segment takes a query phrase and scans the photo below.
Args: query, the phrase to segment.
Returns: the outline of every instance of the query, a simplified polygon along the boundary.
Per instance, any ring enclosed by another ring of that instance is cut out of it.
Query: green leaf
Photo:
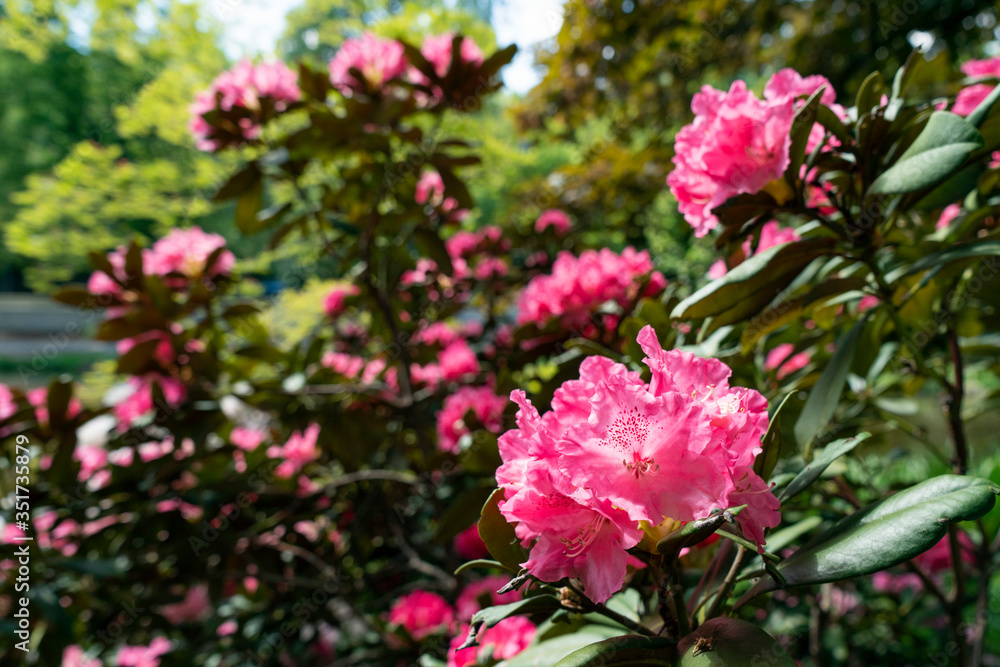
[[[927,480],[845,517],[820,534],[778,565],[776,569],[784,577],[787,587],[833,582],[874,573],[892,567],[917,556],[938,543],[946,533],[948,522],[970,521],[982,517],[992,509],[1000,487],[988,480],[967,476],[948,474]],[[737,606],[762,593],[776,590],[779,586],[772,578],[764,578],[742,597]]]
[[[853,450],[856,446],[870,437],[870,433],[861,433],[853,437],[837,440],[824,447],[785,488],[780,496],[782,502],[792,499],[817,479],[833,461]]]
[[[639,635],[626,635],[608,639],[580,648],[557,662],[555,667],[610,667],[615,665],[626,666],[661,666],[670,667],[673,663],[672,657],[675,650],[676,641],[661,637],[651,637]]]
[[[728,520],[738,515],[747,505],[742,505],[737,507],[716,513],[707,518],[687,523],[677,530],[665,537],[656,544],[657,551],[670,559],[676,558],[683,548],[697,544],[706,539],[721,528]]]
[[[992,239],[951,246],[941,251],[921,257],[919,260],[907,266],[902,266],[886,273],[886,280],[891,284],[907,276],[955,261],[980,257],[1000,255],[1000,240]]]
[[[721,617],[708,620],[692,633],[681,639],[677,649],[682,653],[678,667],[757,667],[764,665],[775,667],[793,667],[797,664],[789,657],[780,643],[757,626],[738,619]]]
[[[490,487],[479,486],[467,490],[458,495],[454,501],[442,514],[435,533],[435,540],[439,542],[445,542],[452,539],[463,530],[474,524],[479,517],[479,510],[492,493],[492,483]]]
[[[421,228],[417,228],[413,234],[413,239],[418,249],[426,256],[433,260],[437,265],[440,270],[449,276],[453,274],[453,268],[451,258],[444,243],[439,236],[436,230]]]
[[[239,196],[248,191],[259,183],[262,175],[259,167],[256,162],[249,162],[245,168],[233,174],[227,182],[220,187],[213,197],[214,201],[219,202]]]
[[[755,459],[753,468],[755,473],[765,481],[769,479],[776,465],[780,455],[782,441],[781,436],[780,419],[783,409],[793,394],[789,393],[783,399],[770,417],[769,426],[761,441],[762,451]]]
[[[860,86],[856,101],[857,111],[859,118],[865,114],[870,112],[872,108],[879,104],[884,90],[884,82],[880,73],[877,71],[868,75]]]
[[[980,176],[986,169],[984,162],[978,161],[964,167],[950,176],[917,201],[912,207],[916,209],[935,209],[942,208],[952,203],[964,200],[970,191],[976,188]]]
[[[836,351],[812,389],[794,428],[796,439],[800,447],[808,449],[814,439],[825,427],[834,414],[839,403],[866,319],[862,319],[854,325],[838,344]]]
[[[914,192],[936,185],[947,178],[962,165],[973,151],[984,145],[984,140],[974,125],[954,113],[935,110],[917,138],[892,166],[879,176],[869,188],[868,194],[889,194]]]
[[[561,659],[578,649],[593,643],[616,636],[621,636],[623,630],[603,625],[590,625],[572,633],[552,638],[531,646],[521,653],[505,662],[505,667],[552,667]]]
[[[555,611],[561,609],[562,605],[557,597],[553,595],[536,595],[509,604],[485,608],[475,613],[470,623],[473,631],[477,633],[481,627],[490,628],[507,618],[520,615],[529,615],[534,613]]]
[[[817,120],[824,128],[832,133],[840,142],[843,146],[849,144],[852,140],[850,133],[843,123],[829,107],[821,104],[817,110]]]
[[[237,200],[235,211],[235,220],[237,228],[245,234],[253,234],[261,230],[264,226],[258,217],[258,213],[261,208],[263,197],[263,181],[257,180],[253,185],[241,194]]]
[[[765,306],[809,264],[818,257],[830,254],[835,242],[833,238],[813,238],[775,246],[753,256],[718,279],[705,286],[676,306],[671,314],[673,318],[692,320],[714,317],[713,326],[720,326],[737,322],[756,313]]]
[[[499,562],[514,570],[518,570],[528,557],[527,551],[521,546],[513,527],[506,520],[500,512],[498,505],[504,498],[504,489],[497,489],[491,495],[482,508],[481,515],[478,525],[479,534],[491,555]]]
[[[790,132],[791,132],[790,161],[785,173],[786,180],[792,183],[798,180],[800,168],[804,161],[809,136],[816,122],[821,98],[826,89],[826,84],[819,87],[806,101],[804,105],[795,113]]]
[[[503,569],[514,573],[500,562],[486,559],[476,559],[462,564],[453,574],[457,576],[468,570],[477,568],[492,569]]]
[[[725,227],[740,227],[750,220],[772,212],[778,207],[778,203],[770,193],[762,191],[755,193],[745,193],[732,197],[711,212],[718,218],[721,225]]]

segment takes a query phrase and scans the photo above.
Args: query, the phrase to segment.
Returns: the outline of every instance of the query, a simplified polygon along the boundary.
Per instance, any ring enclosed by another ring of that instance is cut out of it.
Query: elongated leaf
[[[235,211],[235,220],[237,228],[245,234],[253,234],[261,230],[264,226],[259,222],[258,213],[261,208],[263,197],[263,181],[257,180],[245,191],[241,194],[237,200]]]
[[[791,130],[790,164],[786,171],[786,179],[792,182],[798,179],[800,168],[805,158],[805,153],[809,136],[817,120],[817,112],[821,98],[826,89],[826,85],[821,85],[806,101],[804,105],[795,113]]]
[[[781,436],[780,419],[783,409],[793,394],[789,393],[783,399],[770,417],[768,429],[762,439],[762,451],[754,461],[754,472],[765,481],[769,479],[779,459],[782,441]]]
[[[854,325],[848,333],[839,343],[836,351],[813,388],[794,428],[796,439],[800,447],[807,449],[833,416],[839,403],[854,356],[866,319],[862,319]]]
[[[721,278],[710,283],[677,305],[672,312],[672,317],[691,320],[715,317],[717,326],[736,322],[757,312],[768,303],[785,287],[811,262],[818,257],[829,254],[835,242],[829,238],[813,238],[772,247],[748,259]]]
[[[519,569],[521,564],[527,560],[527,551],[521,546],[512,526],[508,523],[499,510],[499,504],[504,498],[504,489],[497,489],[491,495],[482,508],[481,515],[478,525],[479,534],[491,555],[498,561],[510,568],[515,570]]]
[[[884,82],[880,73],[877,71],[869,74],[861,84],[856,100],[856,105],[859,117],[871,111],[871,109],[879,103],[884,90]]]
[[[892,166],[878,177],[868,190],[869,194],[885,194],[914,192],[936,185],[947,178],[962,165],[973,151],[984,145],[984,140],[974,125],[958,115],[944,111],[935,111],[915,141]]]
[[[555,611],[561,608],[560,600],[552,595],[537,595],[504,605],[489,607],[476,612],[471,621],[471,627],[476,628],[484,627],[489,628],[493,627],[501,621],[512,616],[525,615],[541,612]]]
[[[623,630],[603,625],[591,625],[574,632],[552,638],[529,647],[521,653],[505,662],[506,667],[552,667],[561,659],[582,647],[608,638],[623,635]]]
[[[789,484],[780,495],[782,502],[792,499],[816,480],[833,461],[850,452],[859,444],[870,437],[870,433],[861,433],[852,437],[834,441],[821,450]]]
[[[1000,487],[988,480],[962,475],[943,475],[925,481],[845,517],[820,534],[778,565],[777,569],[789,587],[832,582],[875,573],[911,559],[935,545],[946,534],[948,522],[970,521],[982,517],[992,509]],[[771,578],[764,578],[742,597],[737,606],[762,593],[776,590],[780,586]]]
[[[462,564],[460,567],[455,570],[454,575],[457,576],[468,570],[480,568],[485,569],[497,569],[506,570],[507,568],[501,562],[485,559],[476,559]]]
[[[697,521],[690,522],[659,541],[656,546],[658,552],[665,555],[668,559],[675,558],[683,548],[697,544],[706,539],[726,523],[728,514],[729,518],[737,516],[747,505],[742,505]]]
[[[898,268],[886,273],[886,280],[891,284],[902,278],[919,272],[955,261],[979,257],[1000,255],[1000,241],[994,239],[956,245],[949,247],[944,250],[925,256],[909,265]]]
[[[673,664],[672,657],[677,642],[663,637],[650,637],[639,635],[624,635],[588,645],[571,653],[557,663],[555,667],[579,667],[646,666],[652,667],[659,666],[669,667]]]
[[[980,161],[968,165],[951,175],[927,194],[922,197],[914,204],[914,208],[923,210],[941,208],[955,202],[961,201],[977,186],[980,175],[986,170],[986,165]]]
[[[738,619],[721,617],[708,620],[695,631],[681,640],[677,649],[682,653],[678,667],[757,667],[764,665],[775,667],[794,667],[796,663],[788,656],[781,644],[757,626]]]

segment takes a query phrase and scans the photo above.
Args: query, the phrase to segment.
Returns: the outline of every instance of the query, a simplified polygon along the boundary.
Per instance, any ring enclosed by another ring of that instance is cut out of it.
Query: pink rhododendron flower
[[[299,100],[301,96],[297,83],[297,74],[281,62],[262,63],[256,66],[246,58],[230,70],[219,75],[207,90],[200,92],[189,108],[191,115],[189,126],[200,150],[213,151],[222,147],[221,141],[213,138],[213,127],[205,120],[204,115],[217,109],[230,112],[235,106],[248,110],[250,115],[240,120],[239,129],[244,140],[250,140],[259,136],[261,124],[272,110],[283,111],[289,103]],[[265,110],[263,104],[271,108]]]
[[[62,658],[62,667],[102,667],[102,663],[100,659],[96,658],[87,658],[85,653],[80,646],[75,644],[65,647]]]
[[[334,287],[324,300],[324,310],[328,316],[332,318],[337,316],[342,313],[345,307],[347,298],[359,294],[361,290],[355,285],[339,285]]]
[[[78,477],[80,481],[85,481],[89,479],[99,470],[105,467],[108,461],[108,453],[102,446],[86,445],[78,443],[73,454],[73,459],[81,462],[81,468]]]
[[[477,523],[464,530],[455,537],[454,544],[455,551],[463,558],[467,560],[474,560],[488,557],[489,553],[479,533],[478,527]]]
[[[693,98],[694,121],[680,130],[675,141],[674,169],[667,178],[667,183],[678,202],[680,211],[699,237],[705,236],[718,223],[711,211],[736,194],[758,192],[769,182],[782,176],[789,163],[790,131],[794,113],[793,99],[789,97],[760,100],[747,88],[744,81],[735,81],[727,93],[705,86]]]
[[[454,627],[454,611],[448,602],[437,594],[422,590],[417,590],[400,598],[394,603],[390,610],[389,622],[405,629],[412,638],[419,641],[428,636],[449,631]]]
[[[415,195],[415,202],[421,204],[429,203],[433,206],[440,205],[444,195],[444,185],[443,180],[439,172],[432,169],[423,172],[416,186]]]
[[[170,273],[180,273],[189,278],[224,275],[230,273],[235,262],[235,256],[228,250],[223,251],[212,264],[211,268],[205,265],[212,253],[226,245],[225,239],[219,234],[205,232],[198,227],[192,227],[188,229],[173,229],[164,237],[155,242],[151,249],[143,255],[145,273],[164,276]]]
[[[551,226],[557,233],[561,235],[569,231],[572,225],[570,218],[565,212],[559,209],[550,209],[543,212],[539,217],[535,223],[535,231],[540,233]]]
[[[960,215],[962,211],[962,205],[955,203],[944,208],[938,220],[935,225],[935,231],[949,227],[952,221]]]
[[[0,531],[0,544],[16,544],[19,540],[16,538],[21,538],[25,536],[25,532],[19,528],[13,523],[5,523]],[[34,529],[38,530],[37,524]]]
[[[478,645],[458,650],[468,637],[470,627],[463,625],[457,635],[451,640],[448,655],[447,667],[465,667],[478,664],[480,659],[505,660],[512,658],[526,649],[534,638],[537,628],[530,620],[521,616],[512,616],[501,621],[493,627],[481,632],[478,638]]]
[[[238,627],[236,621],[228,620],[220,624],[217,629],[217,635],[221,637],[232,635],[237,631]]]
[[[764,371],[770,371],[777,370],[776,377],[779,380],[807,366],[811,361],[811,355],[807,352],[803,352],[793,355],[794,345],[790,343],[785,343],[778,345],[769,352],[765,360],[764,367]]]
[[[863,313],[878,305],[880,301],[879,298],[873,295],[865,295],[859,302],[857,308],[857,313]]]
[[[160,407],[177,407],[186,398],[186,390],[183,384],[175,377],[152,375],[129,378],[128,383],[134,390],[130,395],[116,404],[113,409],[115,415],[119,420],[118,430],[126,430],[140,418],[149,413],[155,408],[153,398],[152,385],[155,381],[162,391],[168,406]]]
[[[229,438],[232,444],[241,449],[247,451],[253,451],[261,444],[266,436],[266,432],[255,429],[238,426],[233,428]]]
[[[274,446],[268,448],[267,455],[271,458],[279,458],[283,460],[274,471],[278,477],[287,478],[291,477],[306,465],[319,457],[319,451],[317,447],[317,441],[320,430],[319,424],[312,423],[303,431],[295,431],[282,447]]]
[[[357,377],[365,367],[365,360],[360,357],[338,352],[326,352],[321,359],[321,365],[330,369],[350,379]]]
[[[6,420],[12,416],[17,412],[17,405],[13,398],[13,394],[7,386],[1,383],[0,384],[0,421]]]
[[[162,606],[160,610],[161,615],[170,623],[174,625],[201,620],[207,616],[211,608],[207,585],[202,584],[189,587],[183,601]]]
[[[580,578],[590,599],[603,601],[623,586],[629,549],[641,539],[640,520],[657,525],[667,518],[685,522],[707,517],[715,510],[747,504],[738,519],[745,536],[762,546],[765,528],[779,524],[778,500],[752,468],[768,423],[766,400],[756,391],[727,385],[731,370],[718,360],[700,358],[679,350],[664,351],[651,327],[645,327],[637,337],[652,375],[648,386],[637,373],[604,357],[589,357],[581,363],[579,379],[566,382],[554,394],[551,411],[541,417],[520,390],[510,396],[519,406],[517,428],[500,436],[499,447],[503,464],[495,474],[507,497],[500,509],[524,544],[532,549],[525,565],[533,575],[547,582],[573,576]]]
[[[476,612],[486,607],[512,603],[522,599],[522,594],[515,589],[503,594],[496,593],[508,583],[509,578],[502,575],[492,575],[471,583],[463,589],[456,602],[456,610],[459,619],[465,622],[470,621]]]
[[[450,68],[453,57],[451,52],[455,35],[449,32],[426,38],[421,47],[421,53],[433,67],[438,76],[444,77]],[[483,54],[472,38],[466,36],[462,39],[460,51],[460,59],[465,62],[481,65],[484,59]],[[417,72],[420,78],[426,81],[426,77]]]
[[[445,346],[438,355],[437,361],[424,365],[412,364],[410,371],[413,381],[435,387],[443,382],[454,381],[469,375],[477,374],[480,369],[479,362],[474,351],[464,340],[457,340]]]
[[[765,99],[773,101],[792,99],[796,110],[804,106],[806,99],[818,90],[822,85],[826,87],[819,101],[824,105],[830,107],[841,120],[847,120],[847,113],[845,109],[836,103],[836,94],[830,81],[821,75],[813,75],[804,77],[791,68],[785,68],[775,73],[765,86],[764,93]],[[806,154],[811,153],[824,139],[825,131],[822,125],[818,123],[814,123],[807,142]],[[830,139],[833,146],[838,144],[837,139]]]
[[[160,657],[170,651],[172,647],[170,641],[163,637],[155,637],[148,646],[123,646],[119,649],[116,657],[119,667],[158,667],[160,663]]]
[[[760,253],[772,247],[799,240],[799,234],[792,228],[781,228],[776,221],[770,221],[761,227],[756,253]],[[711,266],[708,273],[708,277],[713,280],[723,276],[729,271],[724,260],[720,259]],[[747,238],[742,245],[744,260],[755,254],[751,244],[752,239]]]
[[[962,116],[968,116],[993,90],[995,85],[984,83],[975,83],[964,88],[958,93],[952,112]],[[1000,78],[1000,57],[993,57],[982,60],[973,60],[965,63],[960,67],[966,76],[973,79],[993,79]]]
[[[638,252],[629,246],[620,256],[607,249],[585,251],[578,257],[567,251],[561,252],[554,263],[551,274],[534,277],[519,296],[518,324],[535,323],[540,326],[557,317],[565,327],[579,327],[588,322],[593,311],[606,301],[613,301],[623,307],[636,297],[642,278],[651,273],[654,267],[647,251]]]
[[[329,64],[330,80],[334,87],[346,94],[353,90],[362,92],[365,88],[378,89],[388,82],[399,77],[406,71],[407,63],[402,45],[399,41],[382,39],[371,33],[366,33],[360,37],[349,39],[345,41]],[[359,82],[351,72],[351,68],[357,70],[365,80]]]
[[[471,432],[463,419],[471,411],[478,422],[490,432],[499,433],[502,427],[502,415],[507,402],[505,398],[496,395],[491,387],[470,387],[466,386],[446,397],[442,408],[437,414],[438,445],[441,450],[453,453],[459,453],[461,437]]]

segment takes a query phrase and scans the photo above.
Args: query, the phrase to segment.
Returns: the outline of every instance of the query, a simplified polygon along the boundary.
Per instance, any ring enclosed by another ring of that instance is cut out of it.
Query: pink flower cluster
[[[510,247],[510,241],[503,237],[502,230],[495,226],[487,226],[475,231],[461,230],[456,232],[445,241],[445,247],[451,261],[453,270],[451,276],[445,276],[434,261],[428,258],[419,258],[415,270],[403,272],[400,283],[405,287],[418,285],[427,287],[426,293],[432,301],[443,297],[460,300],[464,298],[472,280],[484,281],[505,276],[508,271],[507,260],[502,256]]]
[[[520,616],[512,616],[501,621],[496,625],[480,633],[477,638],[477,646],[459,649],[468,637],[469,626],[463,625],[457,636],[452,639],[447,656],[447,667],[467,667],[479,664],[491,664],[497,660],[507,660],[514,657],[526,649],[534,638],[537,628],[530,620]]]
[[[160,663],[160,657],[170,651],[172,647],[171,642],[163,637],[156,637],[146,646],[122,646],[117,653],[117,664],[121,667],[157,667]]]
[[[964,88],[958,93],[952,111],[956,114],[967,117],[995,88],[995,84],[975,83]],[[974,60],[967,62],[960,67],[967,77],[974,79],[1000,79],[1000,57],[993,57],[985,60]]]
[[[793,355],[794,346],[791,342],[778,345],[769,352],[765,360],[764,371],[776,371],[775,377],[779,380],[807,366],[811,361],[811,354],[807,352],[801,352]]]
[[[262,63],[256,66],[246,58],[230,70],[219,75],[207,90],[199,93],[190,107],[191,117],[189,128],[195,138],[199,149],[205,151],[214,151],[223,147],[226,141],[214,136],[216,130],[203,116],[218,109],[225,112],[238,108],[247,110],[248,115],[239,119],[237,128],[243,140],[253,140],[259,135],[262,123],[269,119],[271,110],[280,112],[286,108],[288,103],[298,101],[301,95],[297,83],[297,74],[280,62]]]
[[[132,389],[132,393],[128,396],[115,404],[113,411],[119,422],[118,429],[125,431],[139,419],[152,411],[155,407],[152,386],[154,382],[158,384],[163,393],[167,406],[160,407],[177,407],[184,399],[186,395],[186,390],[183,384],[175,378],[155,375],[150,375],[139,377],[135,376],[128,379],[128,383]]]
[[[820,76],[802,77],[793,70],[785,69],[775,74],[766,85],[763,100],[759,99],[738,79],[726,93],[706,85],[693,98],[694,121],[680,130],[675,141],[674,169],[667,178],[667,183],[678,202],[679,209],[699,237],[704,236],[719,223],[712,211],[734,195],[761,191],[769,182],[781,177],[789,164],[790,134],[798,96],[811,94],[824,84],[828,86],[822,97],[823,104],[834,105],[835,94],[827,79]],[[823,130],[815,125],[810,136],[811,147],[823,139]]]
[[[204,619],[211,610],[211,606],[207,586],[203,584],[189,587],[183,600],[175,603],[164,605],[160,608],[160,613],[171,625],[179,625]]]
[[[446,397],[442,408],[437,414],[438,445],[441,450],[453,453],[459,453],[461,438],[471,432],[464,420],[467,414],[471,412],[477,421],[490,432],[499,433],[502,428],[502,415],[507,402],[505,398],[496,395],[491,387],[486,386],[476,387],[465,386]]]
[[[235,263],[235,256],[229,250],[222,250],[212,262],[210,267],[206,265],[213,254],[227,245],[225,240],[220,234],[208,233],[196,226],[188,229],[173,229],[165,236],[155,242],[151,248],[142,250],[143,270],[145,275],[172,276],[179,274],[186,278],[215,277],[229,274]],[[94,271],[88,282],[88,290],[93,294],[121,295],[123,289],[112,277],[102,271]],[[122,282],[127,278],[125,266],[127,248],[121,246],[107,255],[115,277]],[[184,279],[167,280],[168,286],[179,288],[184,286]]]
[[[790,228],[781,228],[776,221],[770,221],[762,226],[756,250],[757,254],[772,247],[795,241],[800,238],[797,232]],[[719,258],[710,268],[707,275],[712,280],[725,276],[728,271],[725,260]],[[749,258],[753,253],[751,239],[747,237],[742,246],[744,259]]]
[[[346,95],[354,91],[363,92],[370,89],[377,90],[390,81],[401,77],[406,70],[407,66],[403,45],[395,40],[382,39],[370,33],[365,33],[360,37],[346,40],[328,65],[332,85]],[[363,80],[358,80],[351,70],[355,70],[362,75]]]
[[[267,453],[268,457],[282,460],[275,470],[275,475],[284,478],[290,478],[307,464],[319,458],[319,451],[317,447],[317,441],[320,430],[319,424],[312,423],[303,431],[295,431],[283,446],[273,446],[268,448]]]
[[[361,292],[358,286],[350,284],[341,284],[335,286],[326,297],[324,301],[324,310],[329,317],[334,318],[340,315],[346,306],[346,302],[347,298],[355,296]]]
[[[421,53],[432,66],[439,77],[444,77],[450,68],[453,57],[453,41],[455,37],[454,33],[447,32],[440,35],[429,37],[424,41],[421,47]],[[461,61],[477,65],[481,65],[484,59],[482,51],[470,37],[463,37],[459,54]],[[417,71],[413,76],[414,83],[427,83],[426,77]]]
[[[536,221],[534,228],[536,232],[541,233],[548,228],[552,227],[558,235],[563,235],[568,232],[572,225],[570,218],[565,212],[559,209],[550,209],[543,212]]]
[[[551,274],[534,277],[519,296],[518,324],[534,323],[540,326],[557,317],[565,327],[581,327],[589,320],[592,313],[603,303],[612,301],[623,307],[637,297],[640,284],[647,275],[651,277],[650,286],[661,292],[667,283],[660,273],[653,271],[653,264],[647,251],[638,252],[629,246],[619,255],[608,249],[587,250],[577,257],[567,250],[560,253],[553,265]]]
[[[747,504],[738,519],[745,536],[762,546],[765,529],[780,522],[779,501],[752,468],[768,423],[766,400],[757,391],[728,385],[731,370],[719,360],[700,358],[679,350],[664,351],[649,325],[637,337],[652,375],[649,385],[623,365],[599,356],[587,357],[580,367],[580,379],[565,382],[555,393],[551,410],[542,417],[520,390],[510,396],[519,406],[517,428],[502,435],[499,442],[503,464],[495,475],[506,494],[500,509],[531,554],[524,567],[544,582],[577,576],[591,599],[602,602],[623,586],[629,550],[642,538],[641,520],[656,526],[668,518],[685,522],[708,517],[713,511]]]
[[[465,340],[456,340],[446,345],[438,354],[437,361],[422,365],[414,363],[410,368],[410,375],[414,383],[425,384],[430,387],[436,387],[445,382],[457,381],[479,373],[480,369],[480,364],[475,352]]]
[[[431,635],[453,631],[455,621],[455,613],[450,604],[443,598],[437,594],[422,590],[417,590],[402,597],[390,608],[389,623],[402,628],[414,639],[419,641]]]

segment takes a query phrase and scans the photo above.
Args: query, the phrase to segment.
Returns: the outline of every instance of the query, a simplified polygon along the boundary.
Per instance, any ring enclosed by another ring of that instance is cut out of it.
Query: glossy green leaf
[[[721,511],[707,518],[690,522],[665,537],[656,544],[657,551],[669,559],[676,558],[682,549],[697,544],[706,539],[724,525],[728,520],[737,516],[747,505],[742,505],[722,512]]]
[[[578,667],[647,666],[651,667],[660,666],[670,667],[673,663],[672,657],[676,647],[676,642],[667,638],[636,635],[625,635],[604,640],[584,647],[575,651],[556,663],[556,667]]]
[[[881,97],[884,91],[884,81],[880,73],[877,71],[869,74],[862,83],[859,89],[856,99],[856,105],[859,117],[871,111],[871,109],[880,103]]]
[[[713,325],[718,326],[734,323],[759,312],[810,263],[816,258],[829,254],[835,242],[829,238],[813,238],[772,247],[751,257],[719,279],[710,283],[677,305],[672,312],[672,317],[687,320],[714,317]]]
[[[962,165],[972,152],[984,144],[984,140],[974,125],[958,115],[944,111],[935,111],[917,138],[892,166],[879,176],[868,190],[868,194],[889,194],[914,192],[936,185],[947,178]]]
[[[235,211],[235,220],[237,228],[245,234],[253,234],[260,231],[263,227],[258,218],[258,213],[261,208],[263,197],[263,183],[259,179],[241,194],[237,200]]]
[[[784,397],[770,417],[768,428],[761,441],[762,451],[756,458],[754,462],[754,472],[766,482],[771,476],[780,456],[782,443],[780,426],[782,411],[793,394],[789,393]]]
[[[847,516],[817,536],[776,567],[788,586],[797,586],[833,582],[874,573],[911,559],[935,545],[946,534],[948,522],[970,521],[982,517],[992,509],[1000,487],[987,480],[963,475],[943,475],[925,481]],[[770,577],[761,580],[741,598],[740,604],[762,593],[776,590],[780,586]]]
[[[506,667],[551,667],[564,657],[583,647],[612,637],[621,636],[624,631],[609,626],[601,625],[590,625],[572,633],[552,638],[531,646],[521,653],[505,662]]]
[[[786,170],[786,179],[790,182],[796,181],[799,177],[800,168],[804,161],[808,139],[817,120],[818,109],[822,95],[827,89],[826,85],[821,85],[795,113],[790,131],[791,135],[790,157],[789,166]]]
[[[708,620],[692,633],[681,639],[678,648],[681,655],[678,667],[757,667],[764,665],[775,667],[794,667],[796,663],[789,657],[780,643],[757,626],[739,619],[721,617]]]
[[[979,128],[989,116],[990,112],[1000,95],[1000,87],[994,87],[990,94],[967,116],[966,120],[975,127]]]
[[[520,545],[513,528],[500,513],[498,505],[504,498],[504,489],[497,489],[490,496],[482,508],[481,515],[478,525],[479,534],[491,555],[498,561],[510,568],[516,570],[528,559],[527,551]]]
[[[954,261],[989,256],[1000,256],[1000,240],[992,239],[951,246],[941,251],[924,256],[911,264],[894,269],[886,274],[886,280],[891,284],[904,277],[946,264]]]
[[[808,448],[814,439],[825,427],[834,414],[838,406],[866,319],[862,319],[854,325],[848,333],[839,341],[836,351],[823,371],[819,379],[812,389],[794,428],[795,437],[800,447]]]
[[[535,613],[556,611],[562,607],[558,598],[553,595],[537,595],[519,600],[510,604],[488,607],[475,613],[470,623],[475,630],[482,627],[489,628],[493,627],[501,621],[512,616],[527,615]]]
[[[832,462],[853,450],[856,446],[870,437],[870,433],[861,433],[853,437],[837,440],[824,447],[784,489],[780,496],[782,502],[792,499],[816,480]]]

